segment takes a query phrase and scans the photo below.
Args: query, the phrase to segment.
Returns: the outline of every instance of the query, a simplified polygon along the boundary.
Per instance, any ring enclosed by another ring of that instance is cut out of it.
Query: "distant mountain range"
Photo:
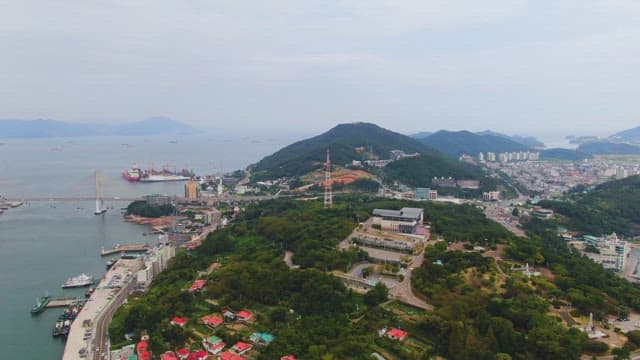
[[[140,136],[163,135],[192,134],[197,131],[188,125],[165,117],[154,117],[139,121],[116,125],[107,125],[69,122],[56,120],[0,120],[0,138],[40,138],[63,137],[104,136]]]
[[[468,154],[474,156],[481,152],[493,152],[497,153],[504,152],[511,152],[528,151],[530,148],[506,137],[498,136],[490,134],[481,135],[467,131],[450,131],[442,130],[418,140],[446,154],[457,157],[463,154]]]
[[[389,159],[391,150],[401,150],[408,154],[419,153],[419,158],[407,158],[394,162],[386,167],[384,171],[392,178],[408,183],[415,173],[420,175],[411,181],[420,180],[422,185],[427,185],[434,176],[449,176],[463,178],[471,177],[482,172],[478,167],[460,162],[456,159],[450,157],[415,139],[380,127],[370,123],[352,123],[339,125],[322,134],[290,145],[263,159],[250,167],[254,180],[300,176],[321,168],[326,158],[326,150],[330,149],[332,163],[342,166],[355,160],[380,159]]]
[[[615,141],[619,141],[636,143],[640,143],[640,126],[638,127],[634,127],[634,128],[622,131],[610,136],[610,139]]]
[[[598,141],[596,142],[589,142],[579,145],[577,150],[586,153],[594,155],[635,155],[640,154],[640,146],[625,143],[607,142]]]
[[[510,136],[497,132],[489,130],[479,132],[473,133],[481,136],[488,136],[504,138],[520,144],[530,148],[544,148],[545,144],[541,142],[534,137],[525,137],[517,135]],[[409,135],[411,137],[417,139],[423,139],[430,136],[434,134],[434,132],[428,132],[424,131]],[[463,133],[461,132],[470,133],[467,131],[453,131],[441,130],[437,132],[444,132],[451,133]]]

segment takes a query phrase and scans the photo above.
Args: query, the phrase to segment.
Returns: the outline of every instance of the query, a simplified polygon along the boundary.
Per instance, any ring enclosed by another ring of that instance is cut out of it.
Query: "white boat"
[[[83,287],[91,285],[93,282],[93,277],[87,275],[83,273],[83,274],[73,277],[70,278],[62,284],[62,288],[68,288]]]

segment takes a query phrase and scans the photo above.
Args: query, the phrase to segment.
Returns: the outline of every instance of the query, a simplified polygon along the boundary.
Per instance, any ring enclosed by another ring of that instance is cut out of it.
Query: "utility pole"
[[[332,187],[331,172],[330,151],[331,150],[327,149],[327,156],[325,166],[325,171],[324,194],[324,208],[327,209],[332,207]]]

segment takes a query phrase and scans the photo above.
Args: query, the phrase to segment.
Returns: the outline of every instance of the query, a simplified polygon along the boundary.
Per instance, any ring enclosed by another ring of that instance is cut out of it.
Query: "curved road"
[[[131,291],[135,283],[135,277],[131,276],[131,278],[127,284],[119,291],[117,295],[107,306],[100,315],[95,325],[95,334],[92,345],[93,356],[91,357],[95,360],[103,360],[108,358],[109,349],[108,332],[108,326],[114,314],[127,298]],[[104,353],[106,356],[100,355]]]

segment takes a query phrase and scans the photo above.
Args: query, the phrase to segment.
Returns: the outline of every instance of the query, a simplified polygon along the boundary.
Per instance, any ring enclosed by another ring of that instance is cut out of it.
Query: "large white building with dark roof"
[[[399,210],[375,209],[373,211],[372,225],[378,225],[383,230],[405,233],[413,233],[417,225],[421,225],[423,222],[424,210],[420,208],[403,208]]]

